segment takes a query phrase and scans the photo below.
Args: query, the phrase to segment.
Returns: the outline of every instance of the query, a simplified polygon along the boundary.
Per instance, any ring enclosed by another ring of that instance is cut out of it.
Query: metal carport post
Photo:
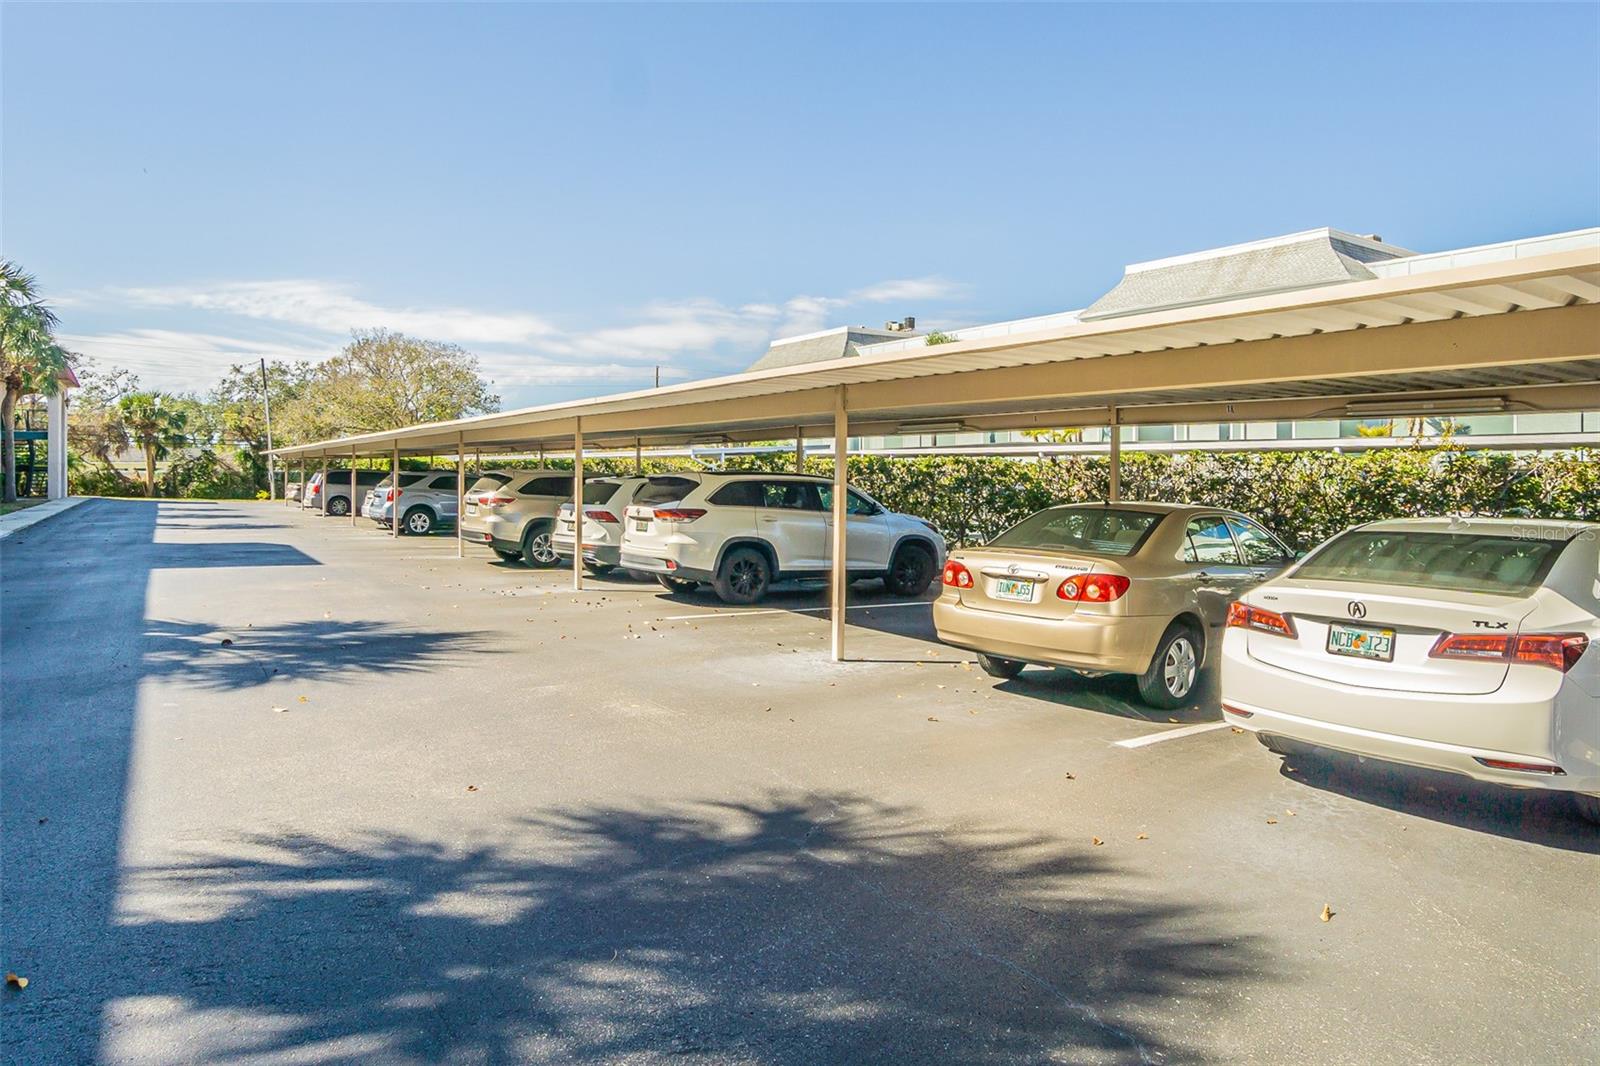
[[[573,591],[583,591],[583,577],[582,538],[584,517],[583,512],[583,443],[582,418],[574,418],[573,441],[573,522],[574,552],[572,561],[573,569]]]
[[[1120,497],[1120,470],[1121,450],[1120,417],[1117,407],[1111,406],[1108,415],[1109,437],[1109,473],[1108,502],[1117,502]]]
[[[400,520],[401,495],[399,481],[399,441],[396,437],[391,456],[391,537],[397,539],[399,534]]]
[[[357,486],[357,477],[355,465],[356,459],[356,447],[352,445],[350,460],[350,499],[349,503],[350,523],[352,528],[356,528],[357,506],[356,494]]]
[[[831,641],[833,661],[842,661],[844,657],[844,637],[848,579],[847,557],[848,425],[846,387],[840,384],[836,390],[834,416],[834,471],[833,478],[831,568]]]
[[[465,468],[464,443],[464,433],[458,431],[457,438],[457,457],[456,466],[458,487],[457,488],[457,512],[455,524],[457,554],[458,560],[464,557],[463,539],[464,505],[464,498],[465,486],[464,482]]]

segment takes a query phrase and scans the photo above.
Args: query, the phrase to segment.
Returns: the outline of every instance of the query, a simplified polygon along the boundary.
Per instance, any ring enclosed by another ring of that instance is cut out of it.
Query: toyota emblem
[[[1367,616],[1367,609],[1364,603],[1360,601],[1350,601],[1347,605],[1347,612],[1352,618],[1363,619]]]

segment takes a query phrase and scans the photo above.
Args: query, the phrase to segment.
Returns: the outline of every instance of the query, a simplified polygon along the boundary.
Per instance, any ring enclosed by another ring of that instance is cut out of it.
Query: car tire
[[[520,560],[522,556],[520,551],[497,548],[493,548],[494,553],[502,560],[508,562],[515,562]]]
[[[1200,662],[1199,638],[1193,627],[1181,622],[1174,622],[1164,633],[1147,668],[1137,679],[1141,698],[1150,706],[1161,709],[1174,709],[1187,703],[1193,694],[1198,681]]]
[[[613,564],[595,563],[586,562],[583,564],[586,571],[595,576],[604,576],[611,573],[615,568]]]
[[[326,502],[326,514],[336,517],[342,517],[347,516],[350,512],[350,503],[345,497],[335,497]]]
[[[1016,677],[1026,664],[1021,661],[979,653],[978,659],[981,669],[990,676],[1002,679],[1011,679]]]
[[[923,544],[911,543],[901,546],[894,554],[884,583],[887,590],[900,596],[920,596],[934,579],[935,561],[933,554]]]
[[[1600,796],[1577,793],[1572,793],[1572,800],[1580,816],[1592,823],[1600,825]]]
[[[426,535],[432,532],[434,525],[433,515],[426,508],[418,507],[405,513],[402,520],[402,532],[411,535]]]
[[[772,580],[771,564],[764,553],[754,548],[740,547],[727,552],[718,568],[713,584],[716,593],[723,602],[733,605],[748,605],[760,602]]]
[[[549,569],[560,563],[560,557],[555,550],[552,538],[553,524],[547,520],[532,523],[523,535],[521,558],[527,566],[537,569]]]
[[[696,581],[674,577],[663,574],[653,575],[658,583],[670,593],[681,594],[692,592],[701,584]]]

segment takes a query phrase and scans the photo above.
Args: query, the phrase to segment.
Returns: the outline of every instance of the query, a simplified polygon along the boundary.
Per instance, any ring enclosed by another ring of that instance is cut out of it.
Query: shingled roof
[[[821,332],[774,340],[764,355],[747,369],[751,371],[764,370],[854,356],[859,355],[858,346],[905,338],[914,334],[902,331],[881,330],[858,326],[854,327],[840,327]]]
[[[1384,243],[1376,237],[1361,237],[1326,227],[1264,240],[1126,266],[1121,282],[1080,314],[1087,321],[1372,278],[1376,276],[1364,264],[1414,255],[1408,250]]]

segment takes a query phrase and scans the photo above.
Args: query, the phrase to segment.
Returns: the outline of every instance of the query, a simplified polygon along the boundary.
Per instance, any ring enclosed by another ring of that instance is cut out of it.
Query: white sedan
[[[1221,690],[1224,716],[1281,755],[1308,745],[1455,773],[1505,785],[1570,792],[1583,815],[1600,823],[1600,523],[1460,518],[1385,521],[1357,527],[1332,538],[1284,574],[1252,590],[1231,606],[1222,649]]]

